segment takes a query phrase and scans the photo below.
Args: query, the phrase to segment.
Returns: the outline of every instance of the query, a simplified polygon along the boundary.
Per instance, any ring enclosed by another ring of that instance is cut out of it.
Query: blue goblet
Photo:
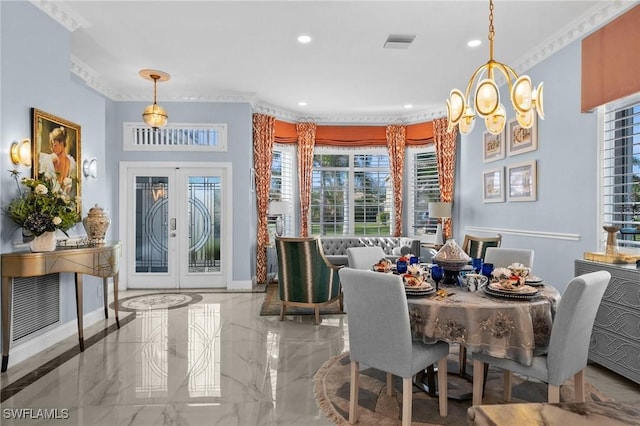
[[[434,264],[431,269],[431,276],[435,283],[436,287],[436,291],[439,290],[439,282],[442,280],[444,273],[442,266],[435,264]]]
[[[397,260],[396,267],[397,273],[399,274],[403,274],[407,272],[407,268],[408,266],[407,261],[403,260]]]
[[[491,275],[494,269],[494,267],[493,263],[483,263],[482,268],[482,275],[483,275],[487,277],[490,282],[491,280]]]
[[[481,258],[473,258],[472,261],[472,266],[476,273],[480,273],[481,269],[482,271],[483,259]]]

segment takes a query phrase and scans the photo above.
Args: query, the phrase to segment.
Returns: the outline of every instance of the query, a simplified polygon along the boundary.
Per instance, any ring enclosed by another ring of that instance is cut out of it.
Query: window
[[[313,163],[310,215],[311,235],[390,235],[392,218],[393,194],[389,160],[386,149],[346,149],[334,150],[323,148],[316,148]]]
[[[620,225],[619,246],[624,247],[640,247],[640,96],[633,98],[611,104],[605,108],[604,119],[604,133],[601,169],[602,181],[602,224]]]
[[[143,123],[132,123],[128,122],[123,124],[123,150],[128,151],[143,151],[147,150],[158,151],[227,151],[227,124],[170,123],[161,128],[153,129]]]
[[[284,201],[288,202],[290,206],[290,213],[283,215],[284,230],[283,235],[287,236],[291,236],[295,235],[294,212],[294,170],[295,146],[288,146],[280,144],[274,144],[271,175],[270,194],[269,201]],[[270,219],[271,230],[275,231],[275,218]]]
[[[436,154],[433,144],[429,147],[425,148],[408,148],[406,154],[409,159],[409,163],[407,168],[409,179],[408,185],[409,191],[408,201],[409,235],[419,238],[424,239],[430,234],[435,234],[435,230],[437,225],[437,219],[429,218],[428,206],[429,202],[440,201],[440,194]]]
[[[361,149],[315,147],[312,177],[310,216],[310,235],[390,235],[395,221],[393,209],[393,186],[391,178],[389,157],[386,148],[375,148]],[[435,235],[437,220],[428,217],[428,202],[440,200],[437,166],[434,146],[420,148],[407,148],[406,155],[408,162],[405,168],[405,187],[408,191],[404,198],[406,204],[404,209],[408,222],[406,226],[407,234],[428,240]],[[298,197],[294,184],[297,180],[295,146],[275,144],[273,156],[270,200],[290,201],[292,208],[291,215],[285,216],[285,236],[298,235],[293,221],[297,213]]]

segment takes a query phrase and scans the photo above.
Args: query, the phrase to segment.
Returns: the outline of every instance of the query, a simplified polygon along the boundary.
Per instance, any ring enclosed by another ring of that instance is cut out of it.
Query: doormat
[[[392,397],[387,396],[386,387],[386,373],[373,368],[368,368],[360,371],[359,410],[358,424],[367,425],[397,426],[401,425],[402,402],[402,379],[397,376],[392,377],[394,390]],[[319,369],[314,378],[314,394],[322,412],[333,424],[348,426],[350,383],[350,362],[349,353],[345,352],[330,359]],[[471,400],[463,401],[448,399],[448,417],[439,416],[438,397],[431,397],[414,385],[412,407],[412,425],[467,425],[467,410],[472,404]],[[512,383],[512,402],[547,402],[547,385],[540,382],[528,381],[514,373]],[[448,394],[472,392],[472,383],[451,372],[458,372],[458,357],[457,348],[452,345],[448,360]],[[503,374],[501,370],[490,367],[483,400],[483,404],[502,404],[503,388]],[[586,402],[595,401],[611,401],[611,399],[601,394],[592,384],[585,382]],[[575,402],[572,378],[565,385],[561,386],[561,401]]]
[[[260,312],[260,316],[267,316],[280,315],[281,303],[279,293],[279,288],[277,283],[270,283],[267,287],[265,297]],[[329,304],[320,307],[320,315],[335,314],[345,314],[340,308],[339,299]],[[312,308],[293,306],[287,306],[286,315],[314,315],[314,309]]]
[[[121,311],[132,312],[162,309],[175,309],[197,303],[202,300],[202,295],[195,293],[156,293],[134,296],[119,300],[118,309]],[[114,304],[113,302],[109,305],[113,310]]]

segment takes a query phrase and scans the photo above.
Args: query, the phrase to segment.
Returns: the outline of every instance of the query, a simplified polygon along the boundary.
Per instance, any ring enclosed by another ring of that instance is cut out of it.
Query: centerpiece
[[[20,172],[12,169],[11,173],[18,187],[19,195],[11,201],[4,211],[13,221],[23,229],[23,235],[34,237],[29,243],[31,250],[35,252],[55,250],[56,246],[55,232],[59,230],[68,236],[67,231],[80,221],[79,205],[79,199],[68,194],[62,188],[70,186],[72,181],[59,183],[55,177],[53,179],[47,178],[42,175],[37,179],[29,178],[23,178],[19,181]]]

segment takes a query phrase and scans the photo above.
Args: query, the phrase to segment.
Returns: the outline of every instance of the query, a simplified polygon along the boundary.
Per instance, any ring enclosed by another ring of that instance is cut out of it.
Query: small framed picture
[[[533,151],[537,149],[537,123],[534,118],[534,123],[532,127],[528,129],[521,126],[515,118],[507,123],[507,151],[509,156],[520,154],[527,152]]]
[[[483,136],[483,162],[490,162],[505,158],[505,150],[504,131],[497,135],[487,132],[485,132]]]
[[[503,166],[498,168],[488,169],[483,171],[482,177],[483,187],[483,203],[497,203],[505,201],[504,180],[504,170]]]
[[[513,164],[508,166],[507,173],[507,178],[509,190],[509,201],[536,201],[537,197],[537,165],[535,160],[531,161]]]

